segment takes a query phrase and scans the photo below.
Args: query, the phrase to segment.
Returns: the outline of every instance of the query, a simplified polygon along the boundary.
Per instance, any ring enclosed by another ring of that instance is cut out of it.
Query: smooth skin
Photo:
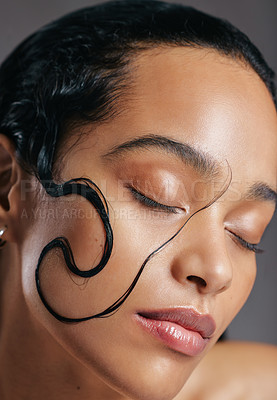
[[[192,213],[207,203],[227,185],[231,173],[232,182],[218,201],[192,218],[176,238],[149,262],[132,293],[115,315],[105,319],[95,319],[79,324],[65,324],[58,321],[45,309],[36,290],[34,277],[37,261],[43,247],[53,238],[63,235],[70,241],[77,265],[82,269],[88,269],[99,260],[104,240],[103,227],[88,202],[77,197],[53,199],[17,164],[12,145],[1,135],[1,195],[0,224],[9,227],[4,235],[7,245],[1,252],[1,292],[0,397],[4,400],[28,399],[93,400],[113,399],[168,400],[176,396],[199,362],[212,347],[245,302],[254,283],[256,272],[255,253],[243,246],[238,236],[251,243],[258,243],[274,212],[275,202],[245,195],[250,185],[261,181],[276,191],[277,171],[277,120],[275,107],[267,89],[256,73],[243,64],[207,50],[165,47],[146,51],[135,58],[130,65],[132,82],[129,91],[122,96],[119,106],[122,112],[111,121],[95,126],[88,125],[80,129],[84,136],[75,144],[80,130],[71,133],[67,142],[60,148],[56,167],[57,181],[86,176],[98,184],[108,200],[115,242],[112,255],[106,267],[100,274],[86,282],[69,275],[60,251],[49,252],[44,259],[41,274],[42,289],[49,303],[59,314],[70,317],[82,317],[102,311],[120,297],[130,285],[145,258],[176,231]],[[171,307],[191,307],[203,314],[209,313],[216,321],[216,331],[201,356],[192,357],[173,351],[141,329],[134,319],[136,312],[146,309],[162,309]],[[218,168],[212,179],[158,146],[132,149],[107,156],[116,147],[124,142],[155,134],[193,147],[214,160]],[[130,182],[146,196],[175,209],[176,213],[148,208],[135,198],[128,187]]]
[[[229,341],[222,343],[217,343],[196,368],[184,387],[174,400],[276,400],[277,388],[276,378],[277,372],[277,350],[276,346],[266,344],[246,342]]]

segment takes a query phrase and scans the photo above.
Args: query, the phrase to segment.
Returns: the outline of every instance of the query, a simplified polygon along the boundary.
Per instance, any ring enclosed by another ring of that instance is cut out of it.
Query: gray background
[[[260,341],[277,344],[277,313],[276,309],[277,301],[277,217],[276,215],[266,232],[261,246],[266,250],[265,254],[257,256],[258,272],[256,283],[247,303],[228,329],[228,337],[234,339]],[[277,72],[277,0],[235,0],[231,1],[213,0],[193,0],[183,1],[179,0],[179,3],[190,5],[217,16],[227,19],[247,34],[260,49],[273,69]],[[0,61],[25,37],[44,24],[68,12],[84,6],[93,5],[102,1],[84,0],[14,0],[6,1],[0,0]]]

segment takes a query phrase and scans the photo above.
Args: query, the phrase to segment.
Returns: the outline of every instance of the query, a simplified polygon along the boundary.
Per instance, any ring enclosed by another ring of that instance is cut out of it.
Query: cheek
[[[222,301],[219,295],[218,304],[222,306],[221,311],[220,309],[219,314],[223,315],[224,324],[224,331],[241,309],[245,303],[253,287],[255,281],[256,275],[256,263],[254,255],[249,257],[245,257],[244,262],[237,262],[234,267],[233,272],[233,278],[231,287],[224,293],[221,295],[223,296]]]
[[[39,267],[39,281],[42,294],[46,302],[54,312],[63,317],[76,319],[89,317],[104,311],[120,298],[131,285],[146,258],[176,231],[176,226],[169,228],[169,224],[161,231],[160,214],[153,218],[153,214],[135,213],[133,207],[123,202],[113,203],[111,209],[111,222],[114,234],[114,246],[111,257],[105,267],[98,273],[90,278],[81,277],[71,272],[64,254],[61,248],[55,245],[55,238],[65,237],[68,241],[72,252],[72,257],[69,261],[73,263],[82,271],[87,271],[97,266],[103,254],[106,236],[102,221],[92,205],[86,199],[77,199],[72,196],[65,199],[51,199],[47,202],[41,202],[34,212],[33,225],[23,244],[23,287],[26,300],[35,313],[39,309],[39,314],[48,317],[48,313],[38,295],[35,278],[35,272],[39,259],[44,248],[54,241],[53,246],[47,249],[41,260]]]
[[[70,318],[81,318],[95,313],[98,304],[94,301],[97,296],[97,289],[91,284],[91,280],[80,276],[70,271],[69,265],[75,265],[81,272],[91,270],[99,264],[104,251],[106,236],[102,221],[92,205],[86,199],[50,199],[47,203],[42,201],[33,214],[33,224],[25,238],[21,251],[23,259],[23,288],[27,301],[31,304],[35,304],[36,309],[43,310],[43,305],[38,295],[35,278],[35,271],[44,248],[39,269],[39,281],[42,292],[47,302],[57,313]],[[62,242],[61,238],[67,238],[69,251],[65,254],[62,248],[56,244]]]
[[[245,261],[238,264],[238,268],[234,269],[233,288],[234,294],[237,298],[237,302],[241,308],[243,304],[244,304],[248,297],[253,287],[255,281],[256,275],[256,259],[254,253],[245,257]]]

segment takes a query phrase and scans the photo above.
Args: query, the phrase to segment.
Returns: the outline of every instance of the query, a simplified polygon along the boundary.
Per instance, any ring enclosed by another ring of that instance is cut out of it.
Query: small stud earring
[[[6,242],[6,241],[2,239],[2,237],[6,230],[7,230],[7,226],[3,226],[5,227],[0,227],[0,248],[4,246]]]

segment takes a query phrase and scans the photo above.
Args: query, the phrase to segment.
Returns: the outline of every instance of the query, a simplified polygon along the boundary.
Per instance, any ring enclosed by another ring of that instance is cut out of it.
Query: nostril
[[[208,286],[207,285],[206,281],[200,277],[193,275],[191,275],[187,277],[187,280],[191,281],[195,283],[199,286],[204,287]]]

